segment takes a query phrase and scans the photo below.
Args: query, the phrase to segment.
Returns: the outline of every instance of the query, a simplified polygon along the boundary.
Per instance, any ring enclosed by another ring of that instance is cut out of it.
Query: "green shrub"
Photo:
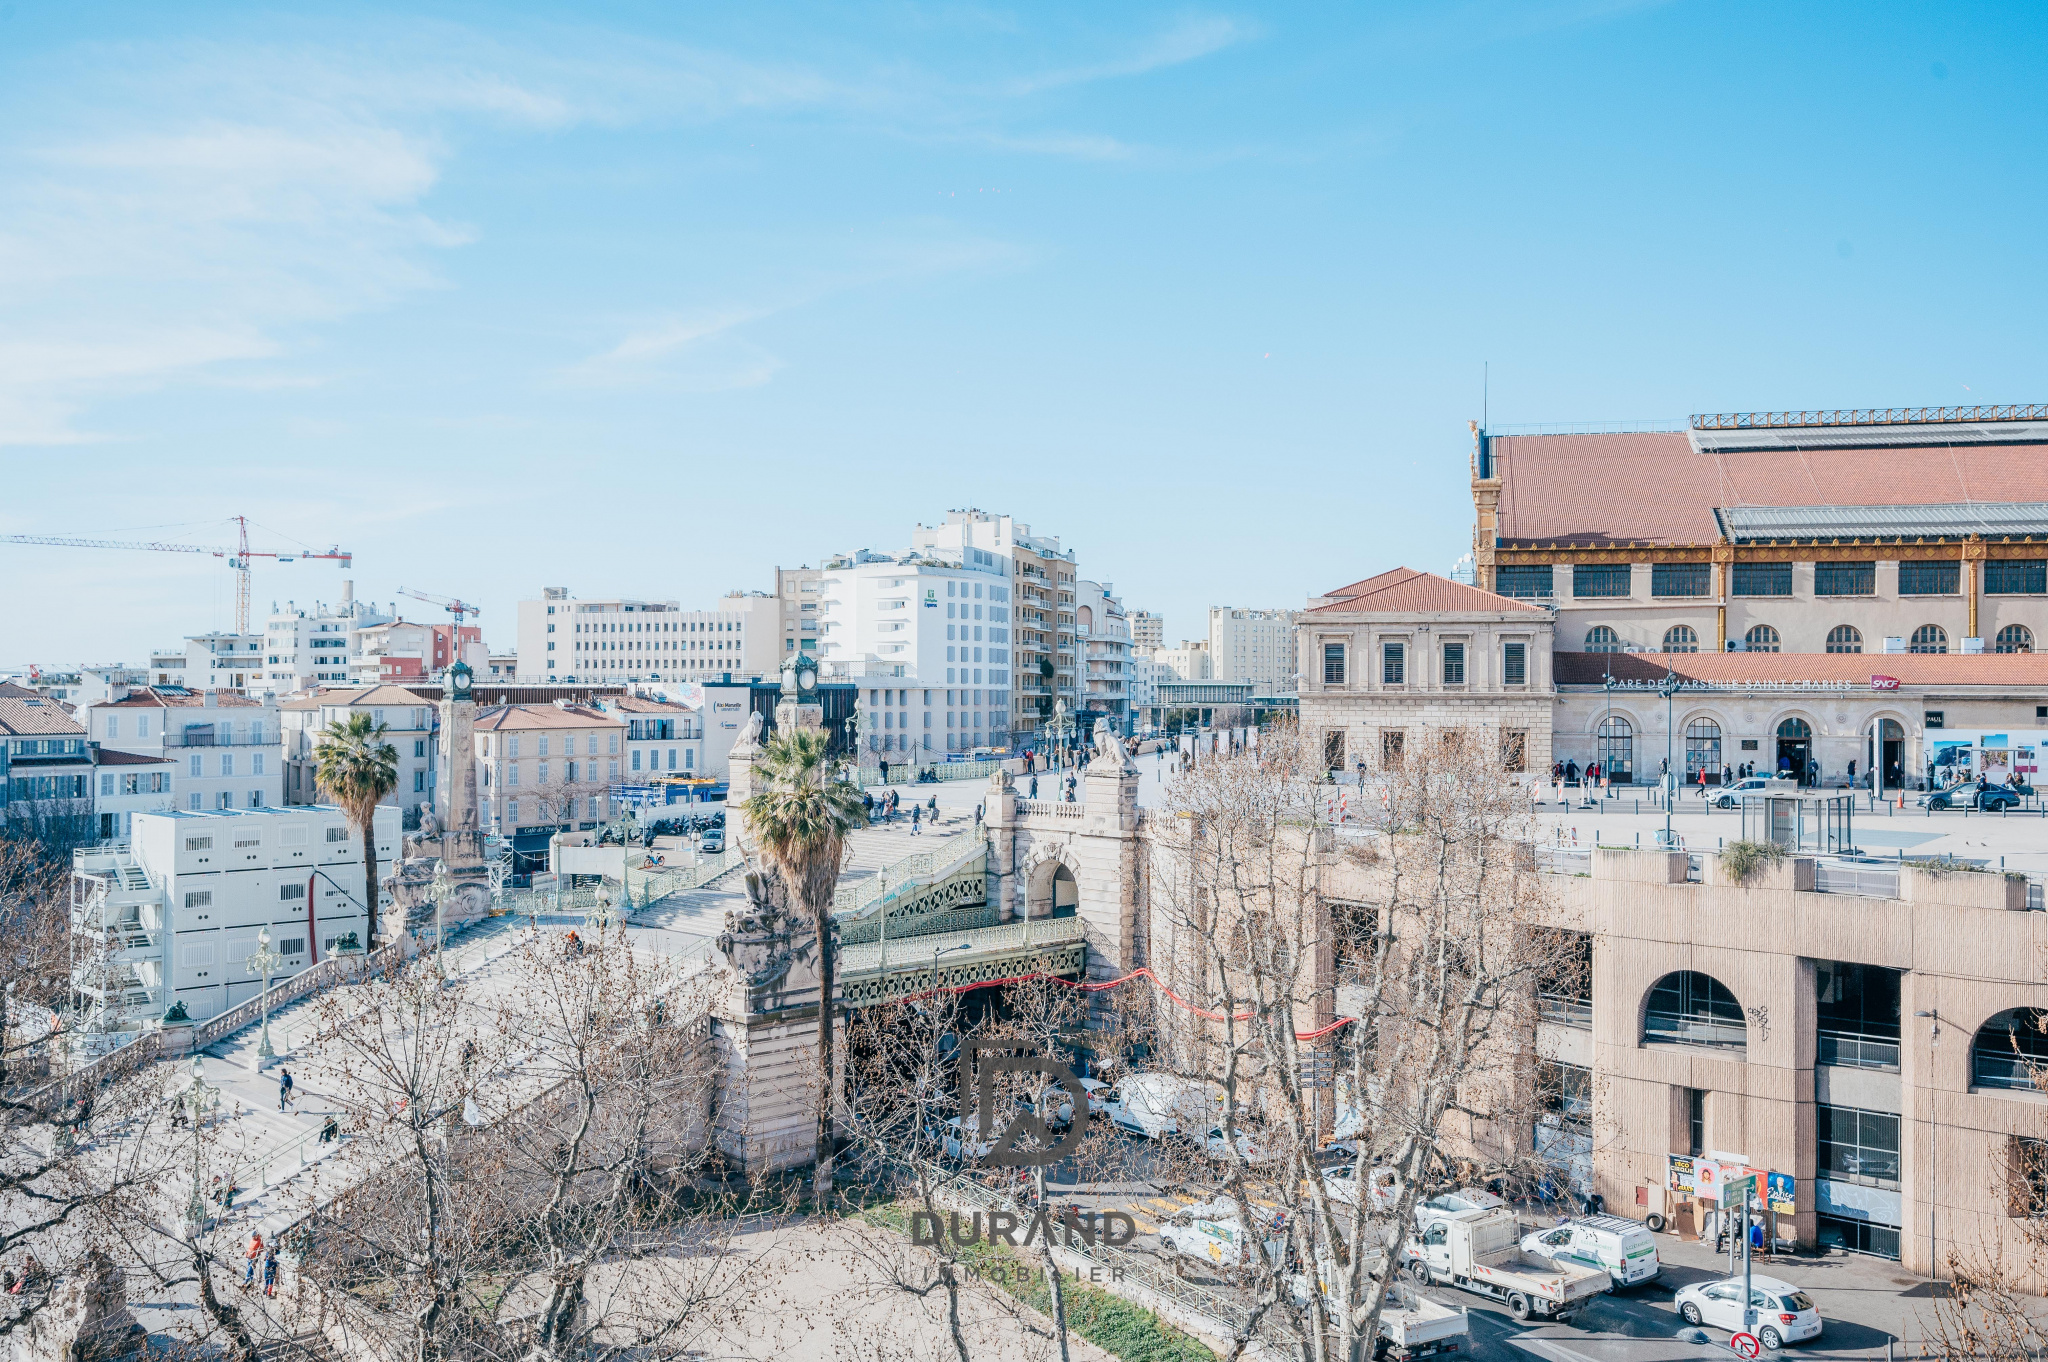
[[[1735,883],[1744,884],[1761,867],[1778,863],[1786,857],[1784,847],[1769,841],[1738,840],[1727,845],[1721,854],[1723,868]]]

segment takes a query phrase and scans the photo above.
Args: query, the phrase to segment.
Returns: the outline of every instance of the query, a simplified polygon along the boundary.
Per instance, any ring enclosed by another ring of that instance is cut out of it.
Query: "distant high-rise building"
[[[673,683],[776,674],[780,665],[778,600],[764,592],[732,592],[711,610],[684,611],[677,601],[618,598],[587,600],[573,597],[566,588],[549,587],[540,599],[519,602],[517,655],[521,680],[594,682],[619,685],[634,680]]]
[[[1164,647],[1164,627],[1163,616],[1147,610],[1133,610],[1128,616],[1133,651],[1148,653]]]
[[[1215,681],[1248,683],[1259,689],[1296,690],[1294,639],[1297,611],[1212,607],[1209,611],[1209,650]]]

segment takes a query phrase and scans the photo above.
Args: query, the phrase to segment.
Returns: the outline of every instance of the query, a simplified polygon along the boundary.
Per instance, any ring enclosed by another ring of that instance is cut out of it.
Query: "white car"
[[[1270,1162],[1274,1157],[1273,1153],[1244,1130],[1240,1129],[1236,1137],[1236,1146],[1243,1161],[1249,1164],[1259,1164]],[[1204,1151],[1209,1159],[1220,1162],[1228,1160],[1230,1146],[1224,1128],[1220,1125],[1209,1128],[1204,1141]]]
[[[1785,793],[1797,790],[1797,783],[1789,778],[1756,776],[1742,779],[1732,784],[1714,789],[1707,796],[1707,804],[1719,808],[1734,808],[1744,795],[1762,795],[1768,793]]]
[[[1334,1203],[1355,1207],[1361,1205],[1355,1162],[1348,1158],[1343,1161],[1328,1163],[1321,1168],[1321,1176],[1328,1196]],[[1392,1210],[1399,1197],[1398,1175],[1390,1168],[1375,1167],[1368,1169],[1366,1181],[1370,1188],[1373,1208],[1380,1211]]]
[[[1814,1302],[1797,1286],[1776,1278],[1752,1275],[1750,1303],[1757,1313],[1755,1335],[1765,1349],[1775,1350],[1787,1344],[1819,1337],[1824,1325]],[[1687,1324],[1713,1326],[1736,1334],[1745,1330],[1741,1277],[1688,1285],[1675,1294],[1674,1303]]]
[[[994,1140],[979,1137],[979,1113],[968,1116],[964,1123],[960,1117],[948,1118],[943,1133],[943,1146],[946,1157],[963,1162],[973,1162],[986,1157],[994,1147]]]
[[[1443,1193],[1420,1202],[1414,1207],[1414,1215],[1418,1228],[1426,1228],[1437,1221],[1446,1220],[1469,1211],[1485,1211],[1506,1207],[1507,1203],[1498,1196],[1479,1188],[1462,1188],[1451,1192]]]

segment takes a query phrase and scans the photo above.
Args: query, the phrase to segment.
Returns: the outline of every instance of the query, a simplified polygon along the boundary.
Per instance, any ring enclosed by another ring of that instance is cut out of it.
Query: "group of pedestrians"
[[[274,1298],[278,1277],[278,1251],[275,1242],[266,1243],[260,1230],[253,1233],[245,1254],[246,1263],[243,1287],[245,1291],[255,1287],[260,1264],[263,1294]]]

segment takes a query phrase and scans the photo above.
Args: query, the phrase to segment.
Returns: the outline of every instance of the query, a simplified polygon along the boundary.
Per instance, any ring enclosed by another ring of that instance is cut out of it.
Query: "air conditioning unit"
[[[1882,653],[1887,654],[1902,654],[1907,651],[1905,638],[1901,636],[1886,636],[1883,640]]]

